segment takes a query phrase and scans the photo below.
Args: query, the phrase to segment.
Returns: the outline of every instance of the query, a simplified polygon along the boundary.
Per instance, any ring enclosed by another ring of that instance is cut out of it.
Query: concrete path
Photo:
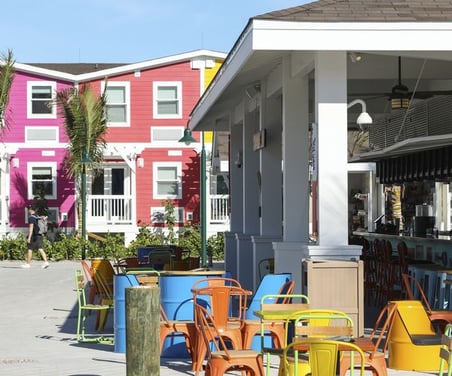
[[[19,262],[0,261],[0,285],[1,297],[0,320],[0,376],[126,376],[126,363],[125,354],[114,352],[114,345],[82,344],[74,340],[77,322],[76,297],[74,289],[74,270],[80,267],[80,263],[67,261],[51,263],[49,269],[41,269],[41,262],[33,261],[31,269],[22,269]],[[162,359],[160,371],[161,376],[180,375],[193,375],[190,362],[186,360],[170,359]],[[105,330],[105,334],[113,334],[113,315],[110,313]],[[389,370],[389,375],[428,375],[428,373],[400,372]],[[92,330],[95,319],[94,314],[88,318],[88,330]],[[272,368],[272,375],[277,375],[277,358]]]

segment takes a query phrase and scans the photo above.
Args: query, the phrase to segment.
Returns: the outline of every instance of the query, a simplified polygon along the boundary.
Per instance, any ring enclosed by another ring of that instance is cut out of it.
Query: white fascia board
[[[452,23],[448,22],[440,23],[429,23],[415,22],[411,23],[391,22],[378,23],[368,22],[364,23],[356,22],[351,23],[343,22],[332,23],[318,22],[302,22],[254,20],[253,25],[253,50],[281,50],[322,51],[340,50],[379,51],[451,51],[452,47],[444,41],[452,39]]]
[[[76,76],[72,74],[62,72],[38,67],[31,65],[16,62],[14,65],[14,69],[18,71],[29,73],[56,79],[64,80],[72,82],[76,81]]]
[[[193,130],[219,97],[230,82],[237,74],[252,54],[252,36],[251,34],[252,28],[248,27],[243,32],[226,58],[221,67],[194,109],[190,115],[189,128]]]
[[[157,67],[172,64],[179,62],[201,57],[209,57],[221,59],[225,59],[227,55],[224,53],[207,50],[197,50],[191,52],[175,55],[160,58],[132,64],[128,64],[117,67],[79,75],[76,77],[80,82],[122,74],[139,70],[143,70]]]

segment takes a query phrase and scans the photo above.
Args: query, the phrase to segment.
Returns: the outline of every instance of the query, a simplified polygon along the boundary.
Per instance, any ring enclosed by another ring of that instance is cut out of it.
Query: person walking
[[[29,228],[28,226],[27,244],[28,248],[26,258],[26,263],[21,266],[24,268],[29,268],[32,260],[32,253],[37,250],[40,254],[44,262],[43,261],[42,267],[43,269],[48,268],[49,264],[47,258],[47,256],[43,248],[43,235],[39,231],[38,221],[38,217],[36,214],[36,207],[33,205],[28,205],[28,220]]]

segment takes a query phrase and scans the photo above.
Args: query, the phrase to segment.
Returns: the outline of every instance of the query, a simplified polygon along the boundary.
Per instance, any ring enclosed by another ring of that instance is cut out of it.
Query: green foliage
[[[193,225],[187,226],[178,231],[174,228],[176,223],[174,203],[170,200],[164,200],[165,213],[162,218],[164,227],[153,227],[142,224],[135,239],[126,247],[124,241],[124,236],[120,234],[114,234],[108,233],[104,235],[105,241],[87,241],[82,239],[75,233],[70,235],[60,234],[56,240],[52,242],[44,238],[44,248],[49,258],[53,260],[66,260],[81,259],[82,249],[86,249],[88,258],[100,258],[118,261],[120,258],[137,255],[137,248],[153,245],[174,245],[189,250],[189,257],[200,257],[201,239],[199,227]],[[25,237],[22,233],[15,238],[5,237],[0,241],[0,256],[3,260],[8,259],[12,260],[23,259],[27,248]],[[224,260],[224,235],[220,233],[210,237],[207,241],[207,255],[215,260]],[[37,253],[34,257],[40,257]]]
[[[207,250],[208,254],[211,253],[212,255],[213,260],[224,260],[224,234],[222,233],[218,233],[218,234],[210,237],[207,241]]]
[[[44,249],[48,257],[53,260],[64,260],[81,259],[81,254],[83,242],[81,238],[75,236],[75,234],[68,236],[64,234],[60,234],[58,240],[53,242],[49,242],[44,236]]]
[[[0,129],[7,128],[9,124],[9,114],[6,113],[6,109],[9,101],[10,90],[14,79],[14,66],[15,62],[12,50],[8,50],[8,52],[0,57]]]
[[[0,256],[2,260],[11,260],[24,259],[27,249],[27,245],[25,235],[19,232],[18,236],[13,238],[9,236],[4,236],[0,241]]]

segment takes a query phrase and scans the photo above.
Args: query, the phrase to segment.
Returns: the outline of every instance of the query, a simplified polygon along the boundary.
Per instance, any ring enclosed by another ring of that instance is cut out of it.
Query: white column
[[[319,52],[316,57],[315,64],[315,77],[316,109],[318,137],[318,244],[322,246],[348,245],[347,190],[347,129],[346,52]]]
[[[259,154],[253,151],[253,135],[259,128],[259,109],[257,108],[251,112],[245,111],[243,131],[243,160],[244,162],[242,166],[243,174],[243,185],[242,189],[243,193],[243,210],[244,224],[243,231],[245,234],[252,235],[259,234],[259,194],[257,174],[259,167]]]
[[[308,169],[309,159],[308,80],[307,76],[291,76],[290,58],[285,58],[283,64],[283,99],[282,118],[283,122],[282,143],[283,173],[283,238],[285,242],[298,241],[307,242],[309,226],[309,189]]]
[[[260,195],[261,199],[260,206],[261,210],[260,227],[260,234],[264,236],[278,237],[282,237],[282,165],[281,130],[282,126],[281,121],[281,96],[275,96],[271,98],[265,98],[265,93],[263,96],[261,116],[261,129],[265,129],[267,142],[265,147],[260,152],[260,166],[259,171],[261,182]]]
[[[239,155],[243,156],[243,125],[232,125],[230,133],[230,143],[231,147],[230,154],[230,192],[232,193],[231,198],[231,232],[243,232],[243,214],[242,210],[243,206],[243,171],[242,166],[238,166],[235,162]]]

